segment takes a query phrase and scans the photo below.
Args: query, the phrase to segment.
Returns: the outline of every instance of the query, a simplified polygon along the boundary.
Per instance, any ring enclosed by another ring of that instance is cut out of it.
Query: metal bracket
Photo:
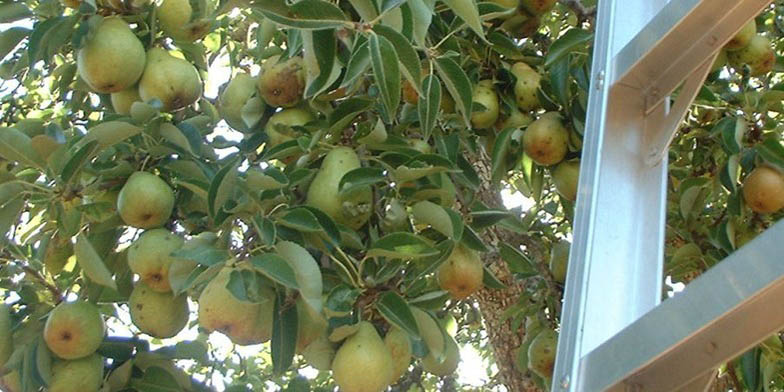
[[[645,143],[648,150],[644,158],[644,163],[650,167],[656,166],[661,162],[677,132],[689,108],[699,92],[719,52],[717,52],[712,55],[686,79],[674,104],[670,107],[669,97],[659,101],[646,112],[645,127]],[[657,115],[652,119],[649,115],[661,104],[665,105],[666,116],[663,122]]]

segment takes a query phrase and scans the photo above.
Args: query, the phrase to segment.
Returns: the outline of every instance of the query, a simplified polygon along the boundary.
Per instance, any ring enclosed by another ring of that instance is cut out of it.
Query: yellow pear
[[[751,19],[748,23],[744,25],[740,31],[726,44],[725,43],[724,49],[731,51],[738,50],[746,47],[750,42],[756,33],[756,23],[755,19]]]
[[[528,349],[528,368],[536,374],[545,379],[549,385],[551,379],[555,364],[558,334],[550,328],[546,328],[539,332],[532,341]]]
[[[483,266],[480,257],[476,252],[461,245],[457,245],[448,259],[439,266],[437,273],[439,285],[443,290],[447,291],[456,299],[462,299],[466,298],[481,288],[483,280]]]
[[[175,200],[173,192],[169,185],[154,174],[146,172],[135,172],[128,179],[119,193],[117,200],[117,209],[123,221],[130,226],[147,229],[161,226],[168,221],[173,209]]]
[[[171,289],[168,276],[171,264],[177,261],[176,257],[170,255],[171,253],[181,248],[184,241],[181,237],[165,229],[161,228],[146,231],[129,247],[127,257],[130,270],[134,273],[139,275],[141,282],[145,283],[151,290],[158,292],[169,292]]]
[[[243,108],[246,104],[256,92],[256,78],[245,72],[240,72],[233,78],[229,82],[221,94],[218,106],[220,114],[232,128],[245,132],[251,130],[243,119],[242,114]]]
[[[332,364],[333,377],[342,392],[380,392],[385,390],[389,385],[392,373],[392,358],[384,343],[378,334],[374,326],[364,320],[355,334],[346,339],[338,350]]]
[[[143,282],[138,282],[132,291],[128,301],[131,319],[133,323],[142,332],[156,338],[169,338],[175,336],[186,326],[189,316],[189,310],[186,295],[175,296],[170,292],[158,292],[151,289]]]
[[[387,333],[384,339],[384,342],[392,358],[392,375],[390,379],[390,383],[393,384],[406,372],[410,364],[412,357],[412,348],[408,334],[397,327],[392,327]]]
[[[555,281],[562,284],[565,282],[567,271],[569,258],[569,254],[571,243],[565,240],[561,240],[553,245],[550,256],[549,267],[551,273]]]
[[[274,294],[270,288],[263,296],[267,299],[261,303],[255,303],[239,300],[226,288],[234,268],[224,267],[205,287],[198,299],[199,306],[198,315],[199,325],[210,332],[218,331],[226,335],[236,344],[245,345],[262,343],[268,340],[271,336],[274,301]]]
[[[532,15],[541,15],[553,8],[557,0],[520,0],[520,7],[525,10]]]
[[[116,113],[124,115],[130,115],[131,111],[131,107],[134,102],[142,102],[138,92],[138,87],[135,85],[124,90],[112,93],[110,98],[111,98],[112,107]]]
[[[557,112],[549,112],[544,114],[537,120],[530,124],[524,133],[523,138],[523,142],[525,151],[537,164],[545,166],[557,164],[563,160],[568,150],[569,131],[562,124],[560,116]]]
[[[473,101],[482,105],[485,108],[471,113],[471,124],[473,128],[481,129],[490,127],[494,125],[499,115],[499,100],[491,80],[481,80],[474,88]]]
[[[202,94],[202,84],[198,71],[191,63],[183,59],[173,56],[163,49],[159,48],[152,48],[147,53],[147,61],[141,78],[139,82],[139,93],[143,101],[148,102],[156,98],[162,103],[163,111],[175,111],[196,102]]]
[[[194,41],[204,37],[212,29],[212,21],[205,18],[200,18],[193,20],[193,11],[189,0],[163,0],[157,10],[157,16],[161,28],[167,35],[176,40],[185,41]]]
[[[302,126],[314,120],[313,115],[307,110],[299,108],[292,108],[282,110],[272,115],[269,119],[265,127],[265,131],[268,137],[267,145],[271,148],[279,144],[294,138],[298,134],[290,127],[297,126]]]
[[[557,191],[565,200],[574,201],[576,200],[579,176],[580,162],[578,161],[570,161],[566,162],[562,162],[555,167],[551,174]]]
[[[741,49],[727,53],[729,63],[736,71],[740,71],[744,65],[748,65],[751,70],[750,76],[761,76],[771,71],[776,62],[776,56],[769,39],[761,35],[754,35],[747,46]]]
[[[766,166],[759,166],[752,171],[745,179],[743,183],[743,194],[746,204],[754,211],[758,213],[773,213],[778,211],[784,207],[784,175],[778,170],[774,168]]]
[[[538,96],[538,91],[541,85],[541,75],[527,64],[522,62],[516,62],[511,69],[511,73],[517,78],[514,87],[515,99],[518,106],[521,110],[529,111],[537,109],[541,106]]]
[[[361,166],[359,158],[352,148],[342,146],[334,148],[327,154],[322,163],[308,190],[306,203],[321,210],[332,218],[338,223],[345,225],[355,230],[363,226],[368,220],[372,212],[372,191],[369,185],[353,189],[348,194],[339,195],[339,184],[342,177],[348,172]]]
[[[94,91],[101,93],[109,93],[121,91],[134,85],[140,77],[144,69],[145,59],[144,47],[125,21],[118,17],[110,17],[102,20],[92,37],[88,38],[87,43],[77,52],[77,69],[80,76]]]
[[[447,336],[443,361],[439,362],[432,352],[430,353],[422,359],[423,370],[435,375],[442,377],[452,374],[456,371],[460,361],[460,357],[459,348],[455,340],[452,336]]]
[[[11,316],[11,310],[9,305],[2,303],[4,304],[0,304],[0,370],[2,368],[11,356],[14,350],[13,345],[12,330],[13,322]]]
[[[56,360],[52,365],[52,374],[48,389],[48,392],[96,392],[100,389],[103,379],[103,373],[104,367],[103,358],[97,354],[93,354],[83,358],[72,360]]]
[[[67,359],[76,359],[85,357],[95,352],[103,340],[105,332],[105,327],[103,319],[97,307],[90,303],[83,301],[62,302],[50,312],[44,327],[44,340],[51,351],[60,358]]]
[[[292,57],[286,61],[264,67],[258,81],[258,89],[262,98],[268,105],[278,107],[291,107],[297,105],[302,99],[305,86],[305,74],[303,66],[303,61],[301,57]]]

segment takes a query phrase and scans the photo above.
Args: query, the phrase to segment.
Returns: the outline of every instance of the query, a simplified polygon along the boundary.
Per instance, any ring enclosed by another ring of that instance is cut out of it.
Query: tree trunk
[[[525,245],[534,260],[541,261],[544,257],[541,245],[532,237],[513,233],[502,229],[491,227],[480,234],[485,243],[492,251],[482,256],[485,264],[507,288],[503,290],[485,288],[476,294],[487,332],[494,351],[495,361],[499,369],[499,379],[507,388],[509,392],[532,391],[540,390],[530,375],[519,372],[515,366],[517,351],[525,335],[524,325],[515,330],[512,329],[510,318],[504,321],[501,320],[507,309],[516,304],[524,291],[523,282],[514,278],[497,250],[501,242],[514,246]],[[469,158],[481,181],[480,189],[477,196],[480,201],[491,208],[504,208],[499,191],[491,183],[491,160],[482,150],[479,156]]]

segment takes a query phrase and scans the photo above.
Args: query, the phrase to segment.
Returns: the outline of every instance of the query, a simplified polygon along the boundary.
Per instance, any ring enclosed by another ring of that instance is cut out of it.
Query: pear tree
[[[537,391],[551,388],[575,205],[586,190],[579,187],[580,161],[589,93],[597,0],[8,0],[0,8],[0,391],[53,391]],[[781,64],[784,4],[777,1],[741,30],[723,49],[670,149],[665,274],[669,296],[784,216],[783,76]],[[717,390],[784,390],[784,346],[778,334],[722,367],[714,384]]]

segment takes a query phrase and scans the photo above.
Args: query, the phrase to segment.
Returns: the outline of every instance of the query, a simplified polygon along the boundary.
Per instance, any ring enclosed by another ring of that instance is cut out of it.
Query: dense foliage
[[[9,391],[185,391],[228,390],[342,391],[499,390],[548,389],[553,365],[588,96],[595,1],[515,0],[298,0],[31,0],[0,3],[0,291],[6,305],[0,308],[0,388]],[[671,149],[666,274],[672,288],[691,280],[778,220],[784,203],[784,158],[779,121],[783,111],[779,57],[784,5],[775,4],[748,25],[723,50]],[[784,351],[777,335],[721,369],[717,389],[783,390]],[[484,386],[462,383],[455,373],[463,347],[472,347],[482,356]]]

